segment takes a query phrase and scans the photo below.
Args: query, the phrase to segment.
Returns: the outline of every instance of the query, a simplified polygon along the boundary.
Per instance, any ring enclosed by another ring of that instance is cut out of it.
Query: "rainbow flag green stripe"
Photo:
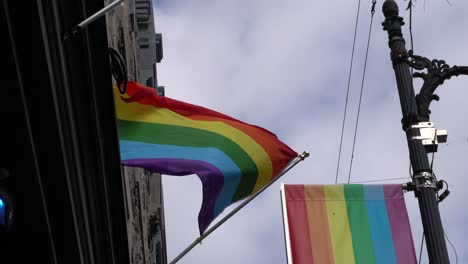
[[[129,166],[141,167],[155,172],[173,175],[197,174],[203,182],[203,202],[199,217],[200,232],[204,231],[211,221],[224,210],[227,206],[256,192],[271,181],[297,154],[270,132],[262,128],[247,124],[228,116],[202,107],[159,96],[152,89],[130,81],[126,94],[120,97],[116,91],[116,105],[122,164]]]
[[[251,158],[238,144],[219,134],[204,130],[178,126],[150,123],[135,123],[130,121],[118,120],[119,137],[124,140],[150,143],[164,145],[173,145],[204,148],[209,147],[213,145],[217,145],[219,149],[232,159],[235,164],[240,168],[242,175],[258,175],[257,165]],[[234,199],[245,195],[251,193],[255,185],[257,177],[244,177],[240,182],[237,191],[234,195]],[[134,131],[138,131],[136,134]]]
[[[371,264],[375,262],[374,254],[368,249],[373,249],[373,243],[371,231],[369,227],[369,222],[368,218],[360,216],[368,215],[367,206],[365,203],[355,201],[365,201],[365,195],[363,185],[344,185],[344,191],[346,199],[346,206],[351,235],[354,254],[357,263],[367,263]]]
[[[311,263],[354,263],[371,264],[416,263],[416,259],[412,237],[401,185],[285,185],[283,190],[287,215],[288,235],[288,253],[291,257],[294,264]]]

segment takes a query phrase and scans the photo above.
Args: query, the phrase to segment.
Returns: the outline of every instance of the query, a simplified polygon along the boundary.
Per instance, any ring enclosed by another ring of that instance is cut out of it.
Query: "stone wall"
[[[152,174],[140,168],[123,167],[123,181],[125,192],[128,241],[131,264],[167,264],[164,224],[164,212],[162,194],[161,174]],[[153,11],[151,1],[147,0],[127,0],[106,14],[106,18],[109,46],[119,51],[126,63],[129,81],[136,81],[147,86],[157,88],[156,63],[162,60],[162,42],[161,35],[155,33]],[[164,93],[164,88],[159,87],[158,93]],[[113,1],[106,0],[106,6]]]

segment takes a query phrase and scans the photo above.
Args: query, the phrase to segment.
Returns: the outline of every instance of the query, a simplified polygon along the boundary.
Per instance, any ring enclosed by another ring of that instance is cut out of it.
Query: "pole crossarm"
[[[444,60],[436,60],[438,59],[431,60],[425,57],[415,55],[414,56],[410,50],[409,55],[413,59],[409,62],[409,66],[417,70],[422,70],[426,69],[427,73],[421,72],[415,72],[413,75],[414,78],[421,78],[424,82],[420,91],[416,96],[416,100],[419,114],[420,121],[429,121],[431,112],[429,108],[430,105],[433,100],[439,101],[440,97],[435,94],[435,90],[447,80],[454,76],[463,75],[468,75],[468,66],[454,66],[450,67]]]

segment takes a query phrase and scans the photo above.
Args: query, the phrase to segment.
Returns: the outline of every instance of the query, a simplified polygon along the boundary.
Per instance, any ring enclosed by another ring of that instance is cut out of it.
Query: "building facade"
[[[134,81],[156,89],[159,95],[164,95],[164,87],[157,85],[157,64],[163,59],[162,38],[161,34],[155,33],[154,13],[151,0],[127,0],[109,12],[106,17],[109,46],[118,51],[126,63],[129,81]],[[166,251],[163,197],[162,193],[161,174],[152,174],[140,168],[123,167],[123,171],[128,239],[130,260],[132,264],[162,264],[167,263]],[[112,0],[106,0],[106,5],[110,4]]]

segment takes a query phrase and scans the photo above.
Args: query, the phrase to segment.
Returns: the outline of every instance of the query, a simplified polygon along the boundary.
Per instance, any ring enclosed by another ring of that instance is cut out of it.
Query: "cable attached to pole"
[[[407,8],[410,12],[409,21],[409,28],[410,38],[411,44],[410,42],[411,50],[410,52],[413,53],[414,51],[414,45],[412,29],[413,15],[412,17],[413,5],[412,0],[409,0],[409,4]],[[410,67],[411,76],[413,79],[414,72],[414,68],[412,67]],[[414,90],[414,84],[412,79],[411,81],[411,85],[413,92]],[[410,107],[411,110],[413,107],[413,100],[411,100]],[[410,172],[412,167],[411,163],[411,159],[409,156],[410,164]],[[410,175],[412,179],[413,177],[412,172]],[[410,60],[413,60],[412,56],[411,58],[410,56]]]
[[[117,84],[119,91],[121,94],[125,94],[127,89],[128,83],[128,75],[126,65],[122,57],[119,53],[119,52],[112,48],[109,48],[109,52],[111,68],[111,72]]]
[[[437,186],[438,190],[444,189],[443,188],[444,182],[446,186],[446,187],[445,191],[439,196],[437,193],[438,199],[437,204],[439,205],[450,193],[448,183],[444,180],[439,180]],[[450,240],[444,229],[444,234],[445,238],[452,248],[454,252],[455,256],[455,263],[458,264],[458,254],[456,248]],[[440,183],[440,187],[439,185]]]
[[[448,241],[454,252],[456,260],[455,264],[458,264],[458,255],[457,251],[455,247],[449,239],[446,233],[445,232],[444,230],[444,235],[447,241]]]
[[[363,90],[365,81],[366,72],[370,43],[372,30],[373,20],[375,12],[376,0],[373,0],[372,3],[371,13],[371,17],[368,36],[366,51],[364,66],[361,84],[359,103],[358,107],[357,116],[354,133],[352,151],[350,165],[348,179],[347,183],[349,184],[351,179],[352,168],[354,156],[357,134],[358,126],[359,124],[360,112],[362,101]]]

